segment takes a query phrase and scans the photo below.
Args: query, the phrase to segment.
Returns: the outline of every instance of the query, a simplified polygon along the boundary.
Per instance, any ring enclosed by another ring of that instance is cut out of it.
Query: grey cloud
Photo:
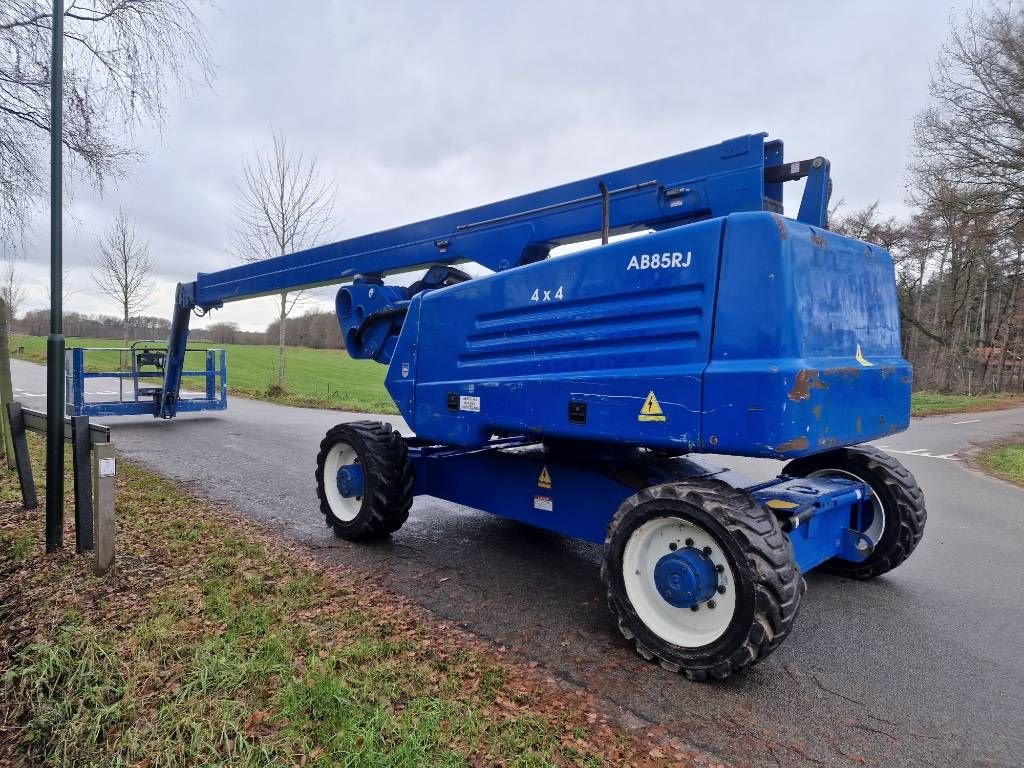
[[[73,230],[68,261],[81,267],[90,259],[90,240],[124,204],[150,239],[164,289],[201,271],[228,267],[235,180],[245,155],[267,138],[271,124],[321,160],[322,168],[338,178],[340,236],[359,234],[699,146],[745,132],[765,130],[786,140],[790,155],[831,157],[837,195],[856,206],[880,199],[885,209],[900,210],[912,117],[926,103],[928,70],[946,33],[951,4],[926,2],[777,3],[619,2],[280,3],[231,1],[204,12],[220,74],[212,89],[200,89],[170,110],[164,130],[139,134],[148,158],[103,197],[78,189]],[[268,321],[269,304],[257,302],[224,310],[219,317],[259,327]],[[40,266],[46,259],[45,226],[36,233],[32,257]],[[86,311],[104,310],[97,298],[80,294],[71,304]]]

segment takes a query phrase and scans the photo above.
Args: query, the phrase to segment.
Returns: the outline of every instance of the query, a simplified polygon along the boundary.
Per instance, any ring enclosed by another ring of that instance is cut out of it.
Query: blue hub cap
[[[339,492],[343,498],[361,497],[363,493],[364,478],[361,466],[357,464],[350,464],[342,467],[338,470],[337,477],[337,484]]]
[[[676,550],[663,556],[657,563],[654,570],[655,585],[662,598],[676,608],[690,608],[710,599],[716,592],[718,584],[717,572],[711,560],[695,548],[687,547]]]

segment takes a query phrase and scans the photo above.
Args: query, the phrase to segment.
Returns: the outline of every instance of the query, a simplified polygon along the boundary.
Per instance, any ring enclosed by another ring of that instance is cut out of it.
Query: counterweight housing
[[[593,248],[418,295],[411,300],[388,372],[387,387],[411,428],[422,438],[465,446],[483,444],[493,435],[530,435],[561,440],[609,441],[677,452],[706,452],[787,458],[866,441],[906,428],[909,418],[911,369],[900,353],[900,325],[892,261],[886,250],[767,212],[733,214]]]

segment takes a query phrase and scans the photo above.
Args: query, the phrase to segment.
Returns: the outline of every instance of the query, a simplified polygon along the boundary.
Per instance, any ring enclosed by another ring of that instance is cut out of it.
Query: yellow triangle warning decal
[[[643,422],[665,422],[666,418],[653,390],[647,396],[638,416],[638,421]]]
[[[537,483],[538,487],[548,489],[552,488],[552,480],[547,466],[544,466],[541,471]]]

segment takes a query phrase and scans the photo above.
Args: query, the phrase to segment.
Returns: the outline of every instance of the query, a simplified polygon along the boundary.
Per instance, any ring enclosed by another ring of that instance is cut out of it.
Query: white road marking
[[[980,419],[970,419],[972,420],[967,420],[963,421],[953,422],[954,425],[959,425],[979,422],[982,420]]]
[[[931,453],[926,449],[921,448],[908,450],[901,450],[892,448],[885,445],[878,445],[877,447],[890,453],[901,454],[929,458],[945,460],[959,461],[960,459],[956,453],[952,453],[937,455]]]

